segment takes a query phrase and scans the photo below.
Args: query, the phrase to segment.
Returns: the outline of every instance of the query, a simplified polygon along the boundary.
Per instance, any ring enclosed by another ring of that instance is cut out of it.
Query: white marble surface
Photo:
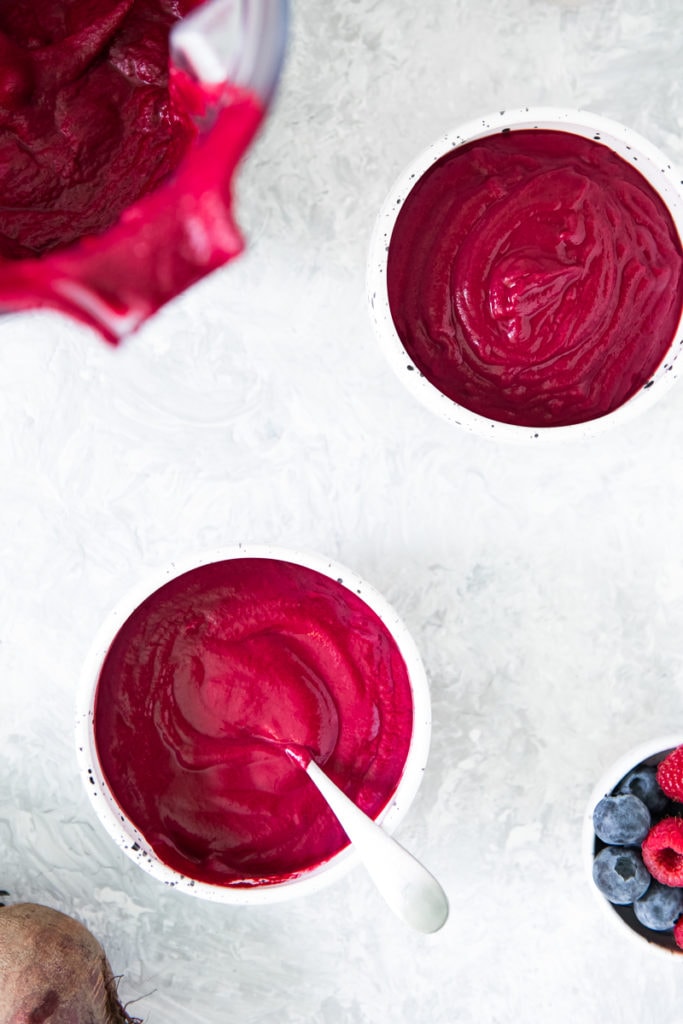
[[[303,0],[294,4],[289,55],[278,101],[238,183],[239,216],[251,241],[248,254],[181,298],[117,351],[55,314],[23,315],[0,321],[0,678],[0,884],[15,898],[48,903],[82,918],[104,943],[127,998],[148,1024],[386,1024],[586,1022],[679,1024],[683,1019],[683,964],[627,941],[597,911],[579,859],[584,806],[597,775],[628,746],[683,725],[683,388],[679,383],[645,418],[590,442],[538,449],[494,446],[435,419],[402,390],[378,352],[364,301],[364,261],[373,218],[386,190],[409,158],[458,121],[517,104],[579,105],[630,124],[683,163],[683,14],[677,0],[366,0],[337,4]],[[305,902],[246,911],[209,904],[164,889],[117,851],[95,820],[77,774],[71,725],[79,672],[93,633],[111,606],[146,570],[189,550],[241,541],[303,547],[343,561],[384,593],[402,615],[420,647],[432,687],[434,722],[431,758],[418,799],[397,833],[444,881],[453,907],[446,929],[426,939],[398,926],[361,870]]]

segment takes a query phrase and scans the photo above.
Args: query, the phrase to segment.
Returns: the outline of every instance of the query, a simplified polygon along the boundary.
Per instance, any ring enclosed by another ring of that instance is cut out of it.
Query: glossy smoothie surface
[[[418,370],[443,393],[471,411],[494,420],[529,426],[559,426],[595,419],[615,409],[648,383],[674,338],[683,305],[683,256],[676,228],[663,200],[637,169],[600,142],[562,131],[538,129],[507,131],[465,144],[443,157],[418,180],[402,206],[391,237],[387,273],[389,305],[399,337]]]
[[[394,639],[367,604],[339,583],[311,569],[273,558],[240,558],[212,563],[183,574],[152,594],[124,623],[106,656],[97,686],[94,721],[96,745],[103,773],[118,803],[162,861],[188,877],[218,885],[255,885],[283,881],[325,861],[347,844],[345,835],[303,769],[286,753],[286,746],[312,756],[363,810],[375,817],[387,803],[400,781],[412,734],[413,704],[406,666]]]

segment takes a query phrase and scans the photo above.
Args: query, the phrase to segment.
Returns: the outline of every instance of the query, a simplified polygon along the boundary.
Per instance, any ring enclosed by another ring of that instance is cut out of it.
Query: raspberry
[[[653,877],[662,884],[672,887],[683,887],[683,819],[669,817],[663,819],[651,828],[642,845],[643,862]]]
[[[673,936],[677,946],[683,950],[683,914],[677,921],[674,926],[673,932]]]
[[[664,793],[674,800],[683,802],[683,746],[679,746],[668,755],[659,765],[657,771],[657,782]]]

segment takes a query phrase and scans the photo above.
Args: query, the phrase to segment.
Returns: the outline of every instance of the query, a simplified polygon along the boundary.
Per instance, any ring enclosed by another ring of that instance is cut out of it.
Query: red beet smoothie
[[[244,886],[281,882],[322,863],[347,845],[346,836],[302,768],[285,751],[286,744],[311,753],[338,785],[366,812],[375,817],[389,801],[401,778],[412,736],[413,700],[406,665],[394,640],[375,612],[343,585],[309,568],[276,559],[244,557],[217,562],[191,570],[161,587],[142,603],[119,630],[104,660],[95,695],[94,735],[102,772],[118,804],[164,863],[190,878],[215,885]]]
[[[231,180],[237,164],[257,129],[264,112],[257,98],[228,84],[221,88],[202,89],[169,64],[169,32],[174,22],[198,5],[196,0],[90,0],[42,0],[33,4],[5,4],[0,12],[0,310],[50,306],[94,325],[111,341],[134,329],[165,302],[244,248],[231,211]],[[211,109],[210,131],[200,130],[201,118]]]
[[[537,129],[508,131],[465,144],[442,158],[419,179],[400,210],[390,241],[387,272],[388,299],[396,330],[414,364],[441,392],[471,411],[494,420],[528,426],[557,426],[584,422],[610,413],[648,383],[672,342],[683,307],[683,255],[674,222],[659,194],[635,168],[601,143],[562,131]]]

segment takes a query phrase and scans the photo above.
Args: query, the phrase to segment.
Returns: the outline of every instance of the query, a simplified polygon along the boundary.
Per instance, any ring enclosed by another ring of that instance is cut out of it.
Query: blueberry
[[[625,794],[629,793],[638,797],[646,805],[653,815],[662,814],[667,808],[669,801],[667,797],[660,788],[656,778],[656,766],[648,765],[640,765],[629,772],[619,784],[616,791],[617,794]]]
[[[629,905],[644,894],[650,883],[650,875],[642,860],[640,852],[637,848],[605,846],[595,858],[592,872],[594,881],[598,889],[610,902],[620,905]]]
[[[645,894],[634,902],[633,907],[637,919],[646,927],[655,931],[666,931],[671,929],[683,910],[683,889],[670,887],[653,880]]]
[[[606,796],[597,805],[593,814],[593,824],[596,835],[604,842],[608,844],[625,846],[638,844],[647,836],[651,823],[651,814],[641,799],[631,794],[621,794],[616,796]]]

